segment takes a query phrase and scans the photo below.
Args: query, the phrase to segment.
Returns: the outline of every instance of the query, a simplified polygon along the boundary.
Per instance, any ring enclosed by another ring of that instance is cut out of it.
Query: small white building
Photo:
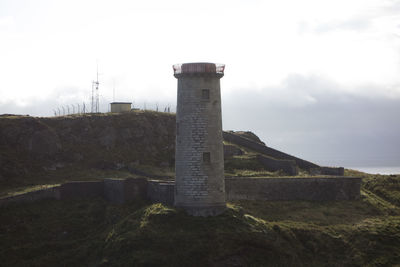
[[[131,102],[112,102],[111,104],[110,102],[111,108],[111,112],[114,113],[127,112],[131,111]]]

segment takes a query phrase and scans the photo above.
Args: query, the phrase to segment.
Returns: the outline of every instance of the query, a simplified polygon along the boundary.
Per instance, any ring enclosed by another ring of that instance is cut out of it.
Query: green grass
[[[369,175],[352,170],[345,170],[345,176],[364,176],[361,199],[354,201],[311,202],[305,201],[238,201],[229,203],[226,213],[216,217],[203,218],[187,216],[182,210],[160,204],[141,201],[120,205],[113,205],[101,199],[80,199],[72,201],[43,200],[31,203],[12,204],[0,207],[0,266],[392,266],[400,263],[400,176]],[[161,128],[150,138],[157,141],[159,145],[137,142],[135,149],[125,149],[124,143],[111,150],[99,150],[98,144],[83,141],[78,147],[69,140],[71,127],[63,118],[45,118],[47,124],[60,129],[65,153],[57,162],[66,163],[65,167],[44,171],[42,166],[52,166],[55,162],[53,158],[38,161],[20,148],[11,148],[0,150],[4,171],[0,177],[0,197],[23,193],[51,186],[68,181],[137,177],[123,168],[119,170],[107,168],[108,164],[122,163],[153,175],[173,176],[173,170],[168,166],[167,139],[159,140]],[[165,114],[139,111],[131,114],[113,114],[74,116],[67,117],[75,122],[76,132],[93,123],[92,119],[98,119],[96,129],[85,138],[90,140],[107,125],[100,117],[111,116],[116,119],[107,121],[122,128],[131,126],[132,122],[154,126],[154,118],[160,117],[160,123],[168,119]],[[247,154],[227,159],[226,176],[268,177],[284,175],[282,173],[265,171],[256,160],[256,153],[243,149]],[[11,117],[3,120],[3,129],[10,127],[21,117]],[[77,153],[81,153],[85,160],[76,160],[72,157]],[[301,171],[298,177],[308,177],[308,172]],[[163,147],[163,152],[154,151],[158,147]],[[144,116],[131,116],[140,113]]]
[[[226,170],[225,172],[225,176],[228,177],[258,177],[262,178],[269,177],[278,177],[283,175],[285,174],[281,171],[271,172],[263,170],[259,171],[257,171],[249,169],[233,169],[231,170]]]
[[[397,205],[400,205],[400,175],[394,175],[386,176],[380,175],[376,175],[365,179],[365,188],[372,191],[386,200]]]
[[[101,199],[92,199],[68,201],[41,201],[23,204],[14,204],[0,208],[0,265],[9,266],[183,266],[389,266],[400,263],[400,209],[395,201],[391,202],[376,194],[373,189],[363,189],[362,199],[354,201],[309,202],[305,201],[238,201],[229,203],[227,211],[220,216],[204,218],[188,216],[182,210],[156,203],[138,202],[121,205],[113,205]]]

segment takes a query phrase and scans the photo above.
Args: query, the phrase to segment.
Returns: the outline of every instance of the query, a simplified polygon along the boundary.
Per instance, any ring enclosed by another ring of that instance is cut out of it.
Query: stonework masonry
[[[287,175],[293,175],[291,176],[298,175],[299,171],[295,161],[293,160],[279,160],[261,155],[257,155],[257,159],[260,163],[264,165],[265,169],[271,171],[276,171],[280,170],[284,171]]]
[[[147,190],[147,198],[151,201],[155,203],[163,203],[169,205],[174,205],[174,193],[175,183],[172,181],[170,181],[150,180],[148,183]]]
[[[215,63],[190,63],[182,65],[181,73],[174,73],[178,80],[176,126],[176,141],[175,164],[176,175],[175,198],[175,206],[184,208],[189,214],[197,216],[205,216],[216,215],[224,211],[226,206],[225,199],[224,168],[222,126],[221,110],[220,79],[224,74],[215,72]]]
[[[103,189],[105,199],[113,203],[121,204],[139,199],[146,199],[147,195],[147,180],[144,178],[115,179],[114,179],[109,178],[104,180],[104,184]]]
[[[356,200],[360,198],[361,178],[347,177],[332,177],[328,178],[324,177],[306,178],[243,178],[239,177],[226,179],[226,188],[227,198],[229,201],[240,200],[270,200],[277,201],[296,200],[319,201]]]
[[[66,200],[93,198],[103,198],[112,203],[119,204],[125,203],[139,199],[147,199],[147,179],[143,178],[138,178],[118,179],[109,178],[99,181],[73,181],[58,185],[25,193],[7,197],[0,199],[0,206],[10,203],[29,202],[45,199]]]
[[[225,178],[226,193],[225,191],[227,201],[244,200],[268,200],[276,201],[283,200],[287,201],[296,200],[321,201],[350,200],[360,199],[361,178],[349,177],[332,177],[298,178],[278,177],[260,178],[234,177],[236,178]],[[101,197],[115,204],[122,204],[141,199],[146,199],[156,203],[162,203],[168,205],[173,205],[174,201],[174,191],[175,185],[174,181],[147,180],[143,178],[129,178],[127,179],[106,179],[102,181],[74,182],[69,182],[61,185],[0,199],[0,206],[12,203],[29,202],[45,199],[66,200],[80,199],[94,197]]]

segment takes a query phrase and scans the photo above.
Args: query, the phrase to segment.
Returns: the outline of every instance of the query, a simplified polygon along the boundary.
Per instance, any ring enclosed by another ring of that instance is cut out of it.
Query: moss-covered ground
[[[181,210],[160,204],[138,201],[121,205],[113,205],[100,199],[65,201],[48,200],[25,204],[16,204],[0,207],[0,266],[393,266],[400,263],[400,213],[398,188],[400,176],[366,176],[360,200],[352,201],[320,202],[292,201],[240,201],[229,203],[227,211],[223,215],[205,218],[188,216]],[[352,172],[347,174],[358,175]]]

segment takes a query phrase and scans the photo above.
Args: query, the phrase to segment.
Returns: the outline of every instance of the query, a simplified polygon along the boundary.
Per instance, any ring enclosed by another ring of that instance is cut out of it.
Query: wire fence
[[[91,110],[89,105],[84,102],[81,103],[65,105],[53,109],[53,113],[55,117],[61,116],[74,115],[79,115],[96,113]],[[143,102],[143,103],[134,105],[134,102],[130,109],[133,111],[135,110],[152,111],[170,113],[174,113],[176,110],[176,108],[172,107],[171,104],[164,104]],[[104,112],[97,112],[100,113],[106,113],[111,112],[110,104],[108,104],[108,107],[103,107]]]
[[[61,116],[77,114],[82,114],[91,113],[89,109],[88,111],[88,106],[84,101],[82,104],[78,103],[76,104],[72,104],[58,107],[55,109],[53,109],[54,116]]]

